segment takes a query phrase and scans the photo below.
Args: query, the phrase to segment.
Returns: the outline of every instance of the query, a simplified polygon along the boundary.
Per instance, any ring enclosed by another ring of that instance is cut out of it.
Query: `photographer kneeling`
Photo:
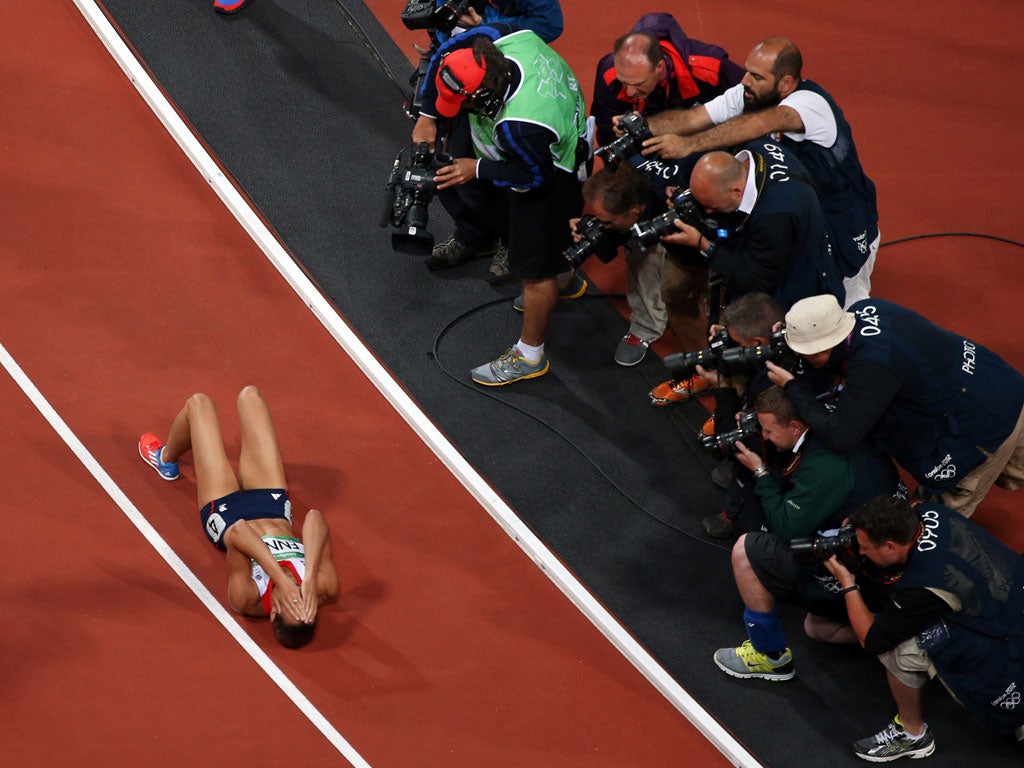
[[[761,512],[760,529],[740,536],[732,550],[733,573],[745,606],[744,619],[749,639],[737,648],[721,648],[714,655],[715,664],[733,677],[787,680],[795,675],[775,599],[797,602],[809,608],[804,628],[812,638],[831,642],[855,642],[847,627],[838,585],[819,565],[798,563],[790,547],[791,540],[838,526],[846,514],[866,499],[899,486],[893,464],[868,451],[858,455],[858,463],[824,448],[813,436],[780,389],[772,386],[757,397],[756,410],[763,438],[781,452],[792,454],[780,472],[774,472],[741,441],[736,443],[736,459],[752,472],[755,500],[748,506]]]
[[[841,585],[851,625],[863,647],[883,662],[898,714],[885,729],[852,745],[856,756],[876,763],[906,757],[919,759],[935,752],[935,741],[922,716],[921,688],[935,675],[979,724],[996,732],[1024,737],[1024,708],[1018,706],[1024,684],[1024,558],[976,524],[940,504],[922,504],[915,508],[904,500],[881,497],[861,506],[849,519],[862,557],[890,573],[889,600],[877,614],[865,603],[856,576],[835,557],[825,563]]]

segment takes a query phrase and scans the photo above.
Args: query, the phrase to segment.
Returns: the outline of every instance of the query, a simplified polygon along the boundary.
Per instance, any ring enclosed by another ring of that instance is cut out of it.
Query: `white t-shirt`
[[[805,130],[799,133],[786,132],[785,136],[795,141],[810,141],[828,149],[836,142],[838,130],[834,115],[826,100],[818,94],[808,90],[797,90],[781,101],[780,105],[794,109],[800,117]],[[744,104],[742,84],[738,84],[704,105],[712,122],[716,125],[743,114]]]

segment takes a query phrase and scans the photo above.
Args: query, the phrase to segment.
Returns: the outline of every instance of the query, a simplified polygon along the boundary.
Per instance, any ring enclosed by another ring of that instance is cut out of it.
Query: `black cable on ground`
[[[689,532],[657,516],[635,499],[620,485],[572,439],[547,421],[515,404],[501,398],[486,388],[479,387],[448,370],[443,363],[438,351],[441,341],[451,328],[466,318],[495,305],[507,303],[509,298],[502,298],[486,302],[459,314],[442,327],[433,340],[430,356],[445,375],[460,385],[478,394],[488,397],[525,416],[546,428],[560,438],[575,451],[626,500],[647,517],[665,527],[700,543],[727,552],[731,552],[731,545],[725,546]],[[607,299],[607,295],[602,294],[580,298],[599,299]]]
[[[500,298],[479,305],[458,315],[445,324],[435,336],[429,355],[445,375],[460,385],[474,392],[491,398],[540,424],[559,437],[570,446],[581,456],[624,498],[646,516],[665,527],[703,544],[725,551],[731,551],[731,546],[725,546],[693,534],[657,516],[633,498],[613,479],[573,440],[545,420],[511,402],[497,397],[495,393],[477,386],[454,374],[445,367],[438,352],[441,341],[451,328],[469,316],[495,305],[508,302],[508,298]],[[942,232],[915,235],[884,242],[879,248],[920,240],[943,237],[966,237],[988,239],[1024,248],[1024,243],[1007,238],[983,233],[963,232]],[[625,298],[620,294],[596,294],[580,297],[586,299]],[[592,314],[596,326],[600,324]]]
[[[1024,242],[985,233],[961,232],[940,232],[915,235],[884,242],[879,247],[883,247],[905,243],[924,239],[944,237],[964,237],[988,239],[1024,248]]]

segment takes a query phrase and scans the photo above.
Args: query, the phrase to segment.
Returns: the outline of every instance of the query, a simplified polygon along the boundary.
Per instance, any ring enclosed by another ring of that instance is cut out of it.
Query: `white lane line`
[[[685,691],[591,594],[519,518],[434,425],[313,284],[222,171],[119,36],[93,0],[73,0],[119,65],[181,148],[270,261],[350,357],[403,418],[511,538],[597,628],[697,729],[735,765],[744,768],[763,768],[762,764]]]
[[[368,764],[242,628],[165,541],[116,484],[81,442],[32,382],[2,344],[0,344],[0,363],[54,430],[148,542],[252,659],[341,754],[356,768],[371,768]]]

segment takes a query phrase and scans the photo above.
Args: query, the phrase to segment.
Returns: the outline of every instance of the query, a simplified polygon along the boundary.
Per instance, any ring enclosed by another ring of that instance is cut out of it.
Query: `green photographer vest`
[[[505,57],[519,67],[522,77],[518,87],[508,98],[494,119],[471,112],[470,122],[474,147],[480,156],[493,160],[508,159],[496,145],[494,137],[496,127],[505,120],[514,120],[536,124],[551,130],[557,138],[551,147],[554,166],[571,173],[577,169],[576,156],[579,139],[585,135],[585,106],[575,74],[564,60],[531,31],[523,30],[498,39],[495,44]]]

